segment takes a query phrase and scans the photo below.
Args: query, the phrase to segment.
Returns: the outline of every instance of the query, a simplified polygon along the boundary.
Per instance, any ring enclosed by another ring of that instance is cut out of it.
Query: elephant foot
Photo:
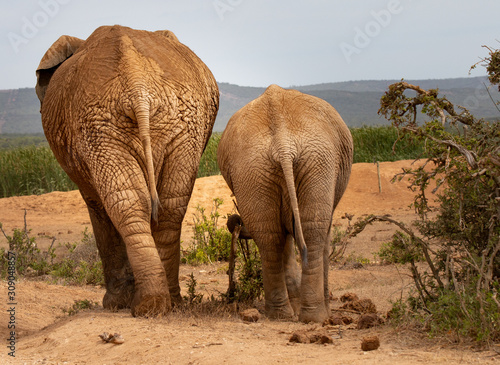
[[[294,318],[294,312],[290,304],[278,306],[275,306],[266,304],[265,313],[266,311],[266,316],[271,319],[285,320],[289,320]]]
[[[125,308],[130,308],[133,296],[133,292],[127,293],[129,295],[117,295],[111,294],[108,292],[106,292],[103,299],[103,307],[106,309],[113,311]]]
[[[169,293],[163,294],[162,293],[145,295],[139,296],[137,292],[132,303],[131,314],[135,317],[154,317],[163,316],[167,314],[171,309],[171,302]]]
[[[183,299],[179,292],[178,294],[170,294],[172,306],[182,306],[183,302]]]
[[[319,323],[323,323],[328,317],[328,312],[323,302],[321,305],[312,307],[311,306],[307,307],[302,306],[300,312],[299,317],[299,321],[305,323],[314,322]]]
[[[134,294],[135,290],[133,277],[127,279],[115,280],[114,282],[107,285],[107,289],[103,299],[103,308],[111,310],[116,310],[126,308],[130,308]]]

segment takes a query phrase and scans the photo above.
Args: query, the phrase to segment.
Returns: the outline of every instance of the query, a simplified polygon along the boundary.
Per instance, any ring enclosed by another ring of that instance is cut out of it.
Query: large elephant
[[[328,315],[329,304],[328,277],[329,242],[333,213],[347,186],[353,160],[353,144],[350,132],[340,116],[333,107],[321,99],[292,90],[285,90],[276,85],[270,85],[262,95],[245,106],[232,116],[221,138],[218,150],[218,162],[223,176],[236,198],[241,218],[257,245],[262,258],[266,313],[272,318],[291,318],[296,311],[302,322],[322,322]],[[293,237],[302,253],[302,272],[300,279],[292,280],[294,263]],[[297,291],[300,298],[298,305],[294,304]]]
[[[134,316],[162,315],[171,308],[171,302],[181,301],[179,282],[180,240],[181,226],[195,181],[200,158],[210,136],[218,109],[219,93],[215,79],[205,64],[170,31],[142,31],[120,26],[105,26],[97,28],[86,40],[62,35],[45,53],[36,72],[37,80],[36,91],[41,103],[42,124],[49,144],[61,166],[77,185],[87,206],[103,266],[106,288],[103,304],[105,308],[131,308]]]

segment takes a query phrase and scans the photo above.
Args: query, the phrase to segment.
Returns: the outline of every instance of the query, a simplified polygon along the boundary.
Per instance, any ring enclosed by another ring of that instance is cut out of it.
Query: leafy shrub
[[[16,256],[16,271],[18,276],[40,276],[47,275],[52,278],[65,280],[66,283],[70,284],[87,285],[85,284],[100,285],[104,284],[104,276],[101,262],[97,250],[96,244],[93,235],[86,230],[83,233],[84,236],[80,243],[68,244],[65,245],[68,251],[67,256],[59,260],[57,259],[53,245],[54,241],[47,251],[43,252],[37,247],[35,238],[29,236],[30,230],[27,229],[25,218],[25,227],[22,229],[13,229],[13,236],[7,236],[0,222],[0,229],[6,238],[9,244],[9,251],[15,252]],[[0,249],[0,269],[1,277],[5,278],[7,274],[8,260],[6,249]]]
[[[256,299],[260,299],[263,293],[263,285],[262,264],[260,256],[256,246],[252,239],[251,241],[240,245],[240,250],[238,254],[238,258],[239,264],[237,269],[238,275],[237,281],[236,281],[234,297],[227,299],[243,302],[250,302]]]
[[[372,163],[378,161],[395,161],[409,159],[413,159],[425,157],[423,148],[424,146],[423,142],[418,140],[410,135],[403,135],[397,129],[392,126],[380,126],[376,127],[370,127],[352,128],[351,133],[353,138],[354,150],[353,163],[367,162]],[[400,143],[395,143],[396,140]]]
[[[181,262],[192,264],[212,263],[218,261],[226,261],[229,259],[231,240],[231,235],[225,227],[218,227],[218,220],[220,216],[218,209],[223,204],[223,200],[217,197],[213,201],[213,208],[208,218],[203,207],[198,206],[197,209],[198,214],[194,217],[195,221],[194,228],[194,235],[192,245],[188,250],[184,252],[184,256]]]
[[[427,165],[405,171],[400,176],[409,175],[412,188],[415,193],[414,206],[420,218],[415,225],[421,237],[418,237],[408,228],[398,224],[409,237],[400,234],[398,243],[386,248],[385,255],[396,261],[409,263],[415,285],[415,294],[408,298],[408,315],[423,318],[429,323],[432,334],[454,332],[457,336],[470,338],[487,344],[500,339],[500,302],[498,298],[500,273],[500,126],[498,121],[478,120],[465,108],[451,104],[445,97],[439,97],[438,90],[425,90],[403,81],[392,85],[381,100],[380,113],[387,117],[402,134],[409,134],[425,142],[425,150],[429,158]],[[439,206],[435,209],[429,205],[428,191],[431,180],[435,181]],[[425,265],[423,269],[415,264],[422,257],[414,253],[423,253]],[[498,59],[499,52],[492,50],[487,62]],[[499,67],[488,68],[496,73],[491,79],[498,83]],[[422,121],[417,118],[422,112],[427,117]]]
[[[394,233],[391,241],[383,244],[377,254],[383,263],[388,264],[406,264],[412,262],[419,262],[425,260],[422,252],[414,242],[412,242],[412,237],[402,232],[398,231]]]
[[[98,252],[94,236],[85,229],[81,242],[77,244],[70,244],[66,245],[69,252],[66,258],[53,265],[50,274],[54,277],[64,279],[68,284],[87,285],[104,285],[104,275],[101,261]]]
[[[9,251],[15,252],[16,256],[16,268],[17,274],[21,276],[29,274],[30,275],[37,276],[47,274],[50,270],[54,258],[55,258],[54,250],[51,246],[47,252],[43,253],[41,251],[36,244],[35,238],[29,236],[31,230],[28,229],[26,225],[26,211],[25,213],[25,225],[23,229],[14,229],[12,236],[7,235],[3,228],[2,224],[0,222],[0,229],[9,244]],[[5,278],[7,274],[8,259],[6,250],[2,248],[0,251],[0,267],[1,277]]]
[[[203,299],[203,294],[196,293],[197,282],[195,278],[193,273],[192,272],[189,276],[188,284],[187,282],[188,293],[184,298],[189,305],[196,304],[200,304]]]
[[[183,256],[180,262],[192,264],[212,263],[218,261],[228,261],[230,255],[232,235],[225,226],[219,228],[219,222],[220,214],[218,211],[219,207],[223,204],[223,200],[219,198],[214,198],[212,210],[209,216],[205,215],[205,210],[201,207],[197,207],[198,214],[195,216],[194,233],[193,241],[189,249],[183,252]],[[260,298],[263,292],[262,267],[259,253],[253,239],[240,244],[240,249],[237,255],[237,268],[238,276],[236,282],[235,292],[222,295],[225,300],[249,301]],[[185,298],[189,303],[194,302],[201,301],[201,297],[195,293],[196,281],[191,273],[190,281],[188,283],[188,296]]]
[[[70,316],[77,314],[80,310],[86,310],[95,308],[99,306],[97,302],[86,299],[82,300],[75,300],[73,305],[66,309],[63,309],[63,312],[68,314]]]
[[[199,168],[197,177],[204,177],[208,176],[219,175],[220,171],[217,162],[217,148],[221,138],[222,133],[213,133],[209,140],[204,152],[202,156],[199,164]]]

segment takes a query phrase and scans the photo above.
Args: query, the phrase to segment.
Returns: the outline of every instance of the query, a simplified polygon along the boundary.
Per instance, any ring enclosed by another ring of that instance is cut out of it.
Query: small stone
[[[250,309],[240,312],[240,317],[241,317],[243,321],[250,322],[257,322],[260,318],[261,316],[257,309]]]
[[[105,342],[109,342],[109,340],[111,336],[109,333],[105,332],[104,332],[98,336]]]
[[[364,351],[370,351],[378,349],[380,346],[380,341],[378,337],[379,336],[370,336],[362,339],[361,348]]]

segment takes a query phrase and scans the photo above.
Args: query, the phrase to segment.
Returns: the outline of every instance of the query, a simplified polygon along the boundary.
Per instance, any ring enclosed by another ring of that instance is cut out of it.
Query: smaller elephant
[[[262,259],[266,314],[272,318],[291,318],[297,314],[302,322],[323,322],[329,315],[329,295],[328,282],[329,252],[333,214],[347,186],[353,159],[353,141],[349,130],[336,110],[324,100],[292,90],[285,90],[276,85],[270,85],[262,95],[245,106],[232,116],[221,138],[218,149],[218,163],[224,178],[237,200],[241,217],[233,218],[227,227],[244,222],[248,235],[254,239]],[[300,275],[294,252],[294,239],[302,256],[302,271]]]

